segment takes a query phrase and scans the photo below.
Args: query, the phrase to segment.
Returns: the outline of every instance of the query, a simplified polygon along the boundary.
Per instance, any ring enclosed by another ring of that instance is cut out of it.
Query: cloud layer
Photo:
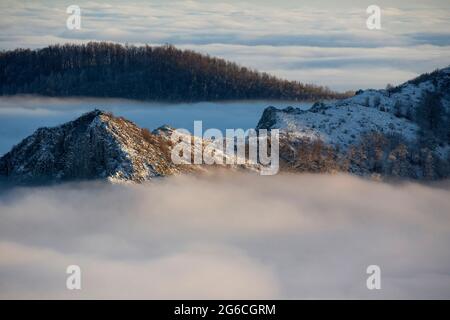
[[[372,87],[384,87],[388,82],[399,83],[423,72],[450,64],[450,24],[448,18],[450,7],[449,1],[379,1],[378,5],[382,8],[382,30],[372,31],[367,29],[365,23],[367,16],[365,9],[370,3],[362,2],[340,1],[338,5],[332,1],[318,1],[314,5],[293,1],[231,1],[141,1],[127,2],[111,1],[102,3],[77,1],[82,11],[82,30],[67,30],[65,24],[68,15],[65,11],[66,7],[59,2],[53,1],[28,2],[4,1],[0,4],[2,18],[0,22],[0,48],[31,47],[42,47],[52,43],[81,42],[96,40],[141,44],[145,43],[156,44],[170,43],[215,55],[290,79],[326,85],[339,90]]]
[[[415,184],[394,185],[367,181],[347,176],[316,176],[304,175],[267,177],[215,173],[202,177],[175,177],[144,185],[106,185],[94,183],[65,185],[56,187],[7,189],[0,192],[0,298],[316,298],[450,298],[450,255],[448,249],[450,238],[450,191],[448,183],[438,186],[426,186]],[[83,290],[76,292],[65,290],[65,268],[73,263],[81,266],[83,278]],[[378,264],[382,271],[382,291],[366,290],[366,266]]]

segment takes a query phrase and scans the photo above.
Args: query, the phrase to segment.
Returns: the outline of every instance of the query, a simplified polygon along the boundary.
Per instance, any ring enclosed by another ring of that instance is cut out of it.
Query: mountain
[[[0,52],[0,95],[29,94],[37,94],[49,96],[74,96],[107,97],[168,101],[196,101],[256,99],[308,100],[343,98],[348,95],[334,92],[326,88],[292,81],[282,80],[264,73],[257,72],[228,61],[203,55],[187,50],[181,50],[169,45],[158,47],[143,46],[139,47],[100,42],[93,42],[79,45],[70,44],[50,46],[39,50],[21,49]]]
[[[107,179],[113,181],[130,181],[141,182],[152,178],[176,173],[181,171],[180,167],[174,166],[171,161],[166,140],[162,139],[158,136],[138,127],[133,123],[127,120],[99,110],[94,110],[75,120],[54,128],[41,128],[18,144],[8,153],[0,159],[0,174],[15,182],[53,182],[88,179]]]
[[[318,102],[308,110],[290,107],[283,109],[271,107],[265,109],[256,129],[280,129],[280,158],[281,170],[292,172],[345,172],[365,176],[432,180],[450,177],[450,67],[417,77],[397,87],[390,87],[385,90],[373,90],[359,91],[354,97],[326,103]],[[55,182],[90,179],[142,182],[158,177],[182,173],[204,171],[212,166],[190,164],[195,155],[210,150],[211,142],[222,146],[228,142],[204,139],[186,134],[181,135],[184,144],[192,148],[192,155],[175,165],[171,157],[174,146],[171,139],[174,128],[166,125],[150,132],[125,119],[100,110],[94,110],[75,120],[54,128],[41,128],[21,142],[0,159],[0,176],[12,182],[25,183]],[[216,164],[215,167],[257,171],[263,168],[247,160],[241,165]],[[215,159],[225,159],[224,163],[229,163],[227,154],[216,149],[211,156]]]
[[[81,116],[75,120],[53,128],[40,128],[22,141],[0,159],[0,177],[15,184],[43,184],[81,180],[107,180],[113,182],[142,182],[165,176],[183,173],[204,172],[213,167],[191,164],[191,157],[203,155],[209,146],[215,145],[215,140],[205,139],[186,134],[178,133],[180,140],[177,145],[191,147],[191,155],[190,159],[181,159],[180,163],[175,164],[172,160],[171,155],[174,145],[172,141],[172,134],[175,129],[167,125],[162,126],[152,132],[138,127],[132,122],[104,111],[95,110]],[[226,154],[222,151],[216,149],[210,158],[216,160],[223,159],[223,163],[219,163],[214,166],[230,169],[258,171],[260,167],[256,164],[249,161],[239,165],[228,165],[234,157]]]
[[[270,107],[265,110],[256,129],[280,129],[284,145],[281,156],[287,168],[302,171],[347,171],[362,175],[373,175],[396,176],[419,179],[435,179],[449,176],[450,142],[450,66],[429,74],[424,74],[397,87],[389,87],[385,90],[360,90],[353,97],[328,103],[317,103],[308,110],[290,107],[283,109]]]

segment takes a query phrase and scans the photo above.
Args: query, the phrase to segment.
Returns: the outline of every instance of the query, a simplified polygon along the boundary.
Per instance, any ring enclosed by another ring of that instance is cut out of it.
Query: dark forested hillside
[[[75,96],[116,97],[149,100],[188,101],[238,99],[266,99],[311,100],[341,98],[344,94],[339,94],[322,87],[278,79],[265,73],[260,73],[224,60],[202,55],[192,51],[180,50],[172,46],[153,47],[147,46],[138,47],[107,43],[89,43],[85,45],[70,44],[51,46],[39,50],[21,49],[0,52],[0,95],[27,94],[38,94],[50,96]]]

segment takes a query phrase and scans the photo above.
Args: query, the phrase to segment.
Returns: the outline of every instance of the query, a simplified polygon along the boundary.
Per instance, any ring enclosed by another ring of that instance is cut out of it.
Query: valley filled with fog
[[[211,171],[199,176],[179,176],[156,179],[144,184],[109,184],[97,182],[83,182],[41,187],[22,187],[0,186],[0,298],[168,298],[172,299],[221,298],[271,299],[276,298],[450,298],[450,254],[447,246],[450,241],[450,187],[447,180],[429,185],[409,182],[398,184],[372,181],[347,175],[280,174],[268,177],[227,171]],[[165,124],[191,130],[194,120],[202,120],[204,128],[254,128],[266,106],[287,107],[291,103],[245,102],[179,104],[148,103],[124,100],[90,99],[68,99],[33,97],[2,97],[0,101],[0,154],[4,154],[39,127],[60,125],[96,108],[111,111],[151,130]],[[76,264],[82,268],[82,291],[66,290],[66,266]],[[366,285],[368,265],[380,265],[382,274],[382,290],[367,290]],[[309,103],[293,103],[297,107],[309,108]]]
[[[2,1],[0,8],[0,299],[363,299],[450,299],[450,0],[380,0],[373,4],[363,1],[221,0],[125,1]],[[256,129],[259,139],[236,137],[226,136],[226,129]],[[70,288],[70,265],[81,269],[81,288]],[[195,121],[202,121],[202,131],[219,128],[226,140],[216,130],[201,138],[193,131]],[[380,271],[380,288],[370,288],[370,267]],[[270,140],[260,134],[270,130]],[[168,127],[190,130],[180,133]]]
[[[370,181],[345,175],[280,175],[269,177],[218,172],[202,176],[183,176],[167,178],[140,185],[111,185],[96,183],[81,183],[35,188],[14,188],[0,192],[0,260],[1,298],[252,298],[450,298],[450,254],[448,248],[450,237],[450,195],[448,183],[431,186],[408,183],[397,185]],[[82,291],[70,291],[65,288],[66,266],[80,265],[82,272]],[[381,267],[382,290],[367,290],[366,285],[366,267],[374,264]]]

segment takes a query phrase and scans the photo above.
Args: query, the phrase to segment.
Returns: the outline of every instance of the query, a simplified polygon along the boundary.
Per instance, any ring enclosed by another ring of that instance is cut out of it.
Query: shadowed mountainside
[[[49,96],[74,96],[107,97],[167,101],[198,101],[256,99],[305,100],[332,99],[341,98],[349,95],[337,93],[323,87],[279,79],[273,76],[255,71],[221,59],[203,55],[189,50],[181,50],[169,45],[158,47],[145,46],[139,47],[100,42],[92,42],[85,45],[68,44],[51,46],[39,50],[22,49],[0,52],[0,95],[37,94]]]

